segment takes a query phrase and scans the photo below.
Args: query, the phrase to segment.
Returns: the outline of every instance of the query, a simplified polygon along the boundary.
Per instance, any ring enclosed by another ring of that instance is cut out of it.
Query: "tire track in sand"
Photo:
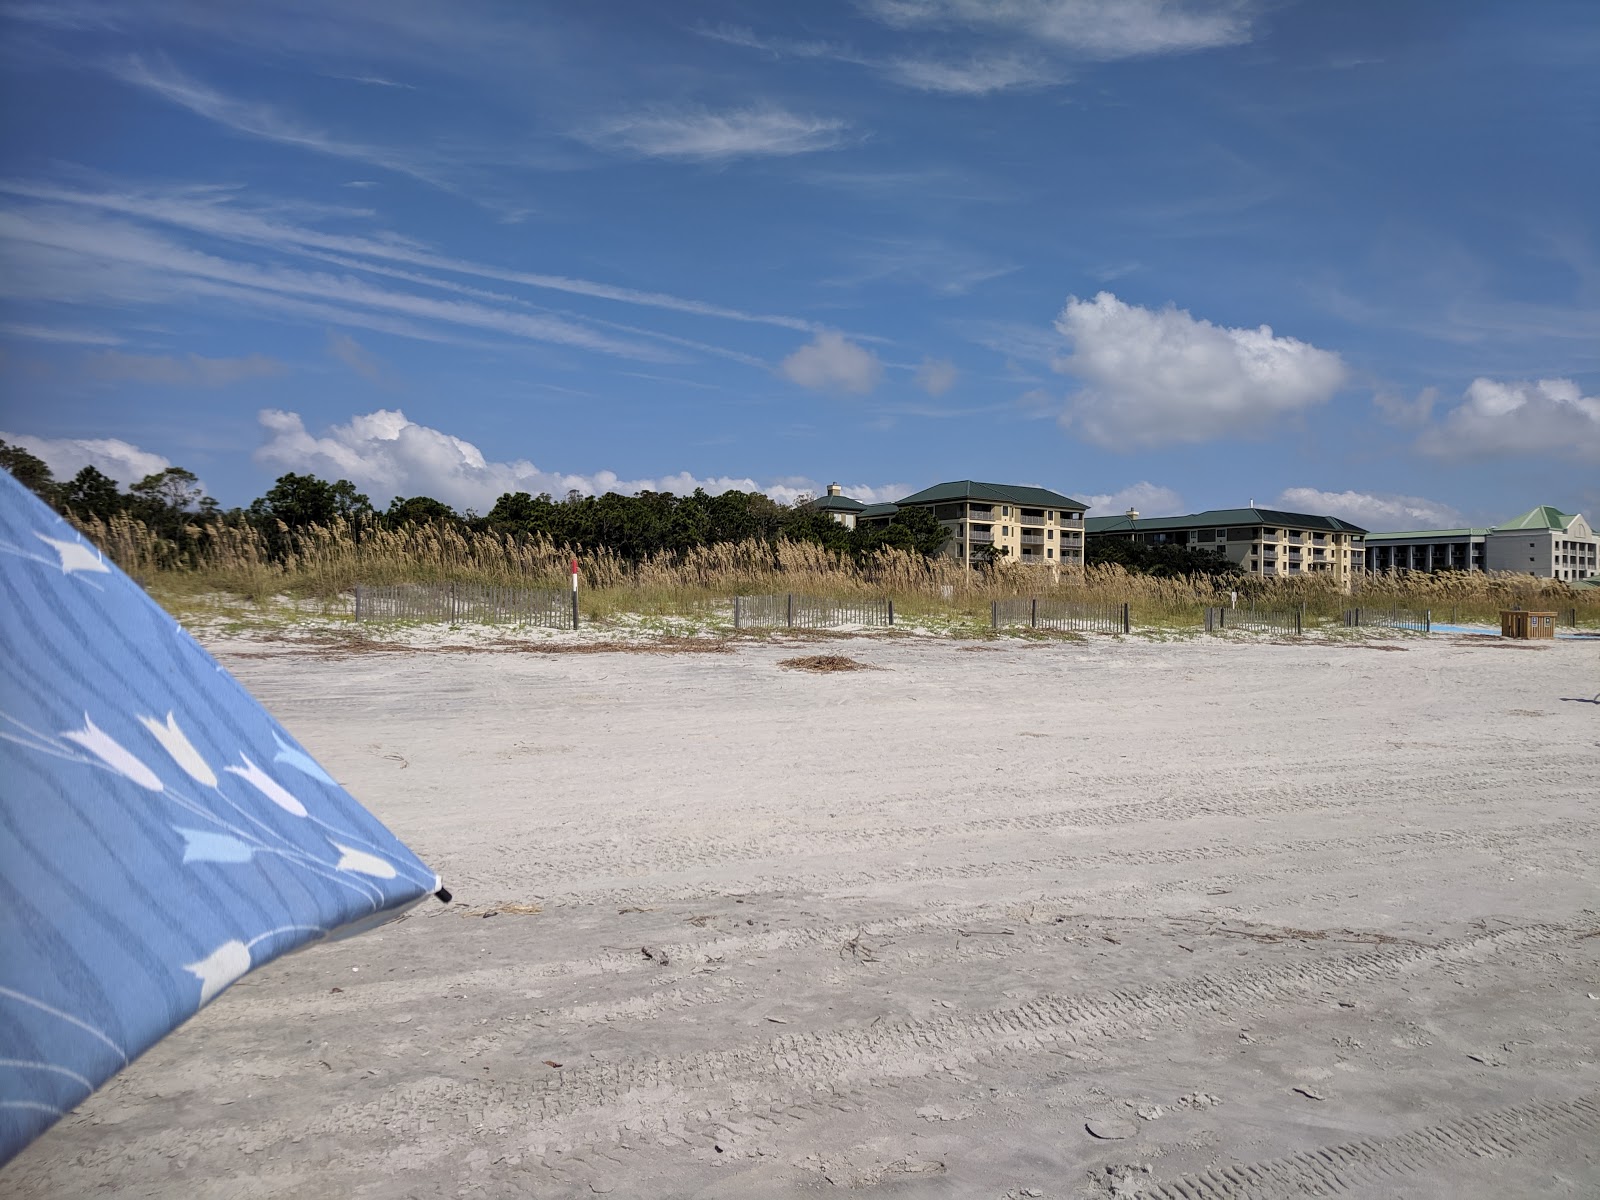
[[[1593,1095],[1566,1101],[1542,1101],[1486,1112],[1387,1138],[1361,1140],[1253,1163],[1232,1163],[1151,1186],[1139,1193],[1155,1200],[1276,1200],[1309,1195],[1335,1195],[1358,1189],[1376,1196],[1396,1178],[1492,1157],[1513,1157],[1543,1148],[1551,1141],[1582,1138],[1588,1146],[1600,1141],[1600,1104]]]

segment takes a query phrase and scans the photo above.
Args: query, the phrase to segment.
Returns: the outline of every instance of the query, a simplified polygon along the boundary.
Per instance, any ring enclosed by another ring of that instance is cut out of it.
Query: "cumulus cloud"
[[[399,410],[376,410],[313,435],[298,413],[267,409],[257,416],[268,438],[255,454],[256,461],[278,470],[349,479],[381,506],[395,496],[429,495],[459,508],[486,511],[504,492],[548,493],[559,498],[571,490],[594,495],[610,492],[629,494],[647,490],[686,495],[701,487],[714,495],[728,490],[760,491],[781,503],[822,492],[823,486],[808,478],[785,478],[763,484],[746,477],[697,477],[686,471],[658,478],[624,479],[609,470],[587,475],[543,470],[527,460],[490,461],[475,444],[412,421]],[[899,498],[912,490],[903,485],[871,486],[846,487],[846,493],[868,502]]]
[[[0,440],[21,447],[44,461],[58,480],[70,479],[86,466],[92,466],[124,486],[164,470],[172,465],[169,460],[120,439],[92,439],[46,438],[23,434],[0,433]]]
[[[825,331],[784,359],[780,365],[780,372],[792,382],[809,389],[823,391],[841,391],[857,394],[870,393],[881,379],[883,368],[875,354],[845,338],[841,333]]]
[[[897,28],[980,29],[1042,43],[1087,56],[1108,59],[1187,52],[1248,42],[1252,31],[1247,6],[1234,0],[1192,3],[1181,0],[867,0],[866,10],[884,23]]]
[[[220,387],[246,380],[280,374],[286,369],[284,363],[259,353],[237,358],[208,358],[192,354],[180,357],[130,354],[114,351],[106,351],[90,358],[86,365],[89,373],[100,380],[185,386]]]
[[[710,110],[649,110],[615,117],[580,132],[579,137],[595,147],[642,157],[710,161],[744,157],[788,156],[834,148],[845,139],[846,123],[842,120],[802,115],[775,108],[749,108],[717,112]]]
[[[1265,435],[1277,421],[1325,403],[1346,380],[1346,367],[1338,355],[1294,338],[1277,336],[1268,325],[1253,329],[1218,326],[1171,306],[1158,311],[1126,303],[1107,291],[1087,300],[1071,297],[1056,322],[1056,329],[1070,342],[1073,352],[1054,361],[1055,369],[1080,379],[1084,386],[1070,402],[1061,422],[1097,444],[1120,449],[1202,442],[1230,435]]]
[[[959,379],[959,371],[951,360],[924,359],[914,377],[915,383],[931,396],[939,396],[949,391]]]
[[[1144,517],[1158,517],[1181,514],[1184,509],[1182,497],[1176,490],[1146,481],[1141,481],[1111,493],[1090,495],[1083,498],[1092,516],[1113,516],[1122,514],[1130,507],[1136,509]]]
[[[1354,491],[1333,492],[1304,487],[1286,488],[1277,498],[1275,506],[1285,510],[1336,516],[1373,531],[1387,531],[1461,527],[1467,523],[1463,514],[1452,506],[1420,497],[1392,494],[1373,494]]]
[[[1585,396],[1577,383],[1571,379],[1501,382],[1479,377],[1470,384],[1461,403],[1445,413],[1438,423],[1422,432],[1417,445],[1425,452],[1439,457],[1472,458],[1513,455],[1543,455],[1600,463],[1600,396]]]

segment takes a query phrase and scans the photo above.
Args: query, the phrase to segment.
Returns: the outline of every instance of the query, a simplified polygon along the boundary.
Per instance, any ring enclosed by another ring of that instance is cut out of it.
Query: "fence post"
[[[1036,597],[1030,599],[1030,628],[1037,628],[1037,608],[1038,602]]]
[[[1300,608],[1295,615],[1296,618],[1295,623],[1296,627],[1295,632],[1297,636],[1301,635],[1303,631],[1304,602],[1302,602]]]
[[[999,626],[998,615],[998,600],[991,600],[991,619],[992,629],[997,630]]]
[[[733,617],[735,630],[741,629],[741,598],[736,595],[733,599]]]
[[[361,585],[356,585],[355,590],[355,619],[359,622],[362,618],[362,589]]]
[[[1131,633],[1131,623],[1130,606],[1128,602],[1122,603],[1122,630],[1124,634]]]
[[[787,627],[792,628],[794,621],[794,598],[793,593],[786,593],[786,619]]]
[[[888,620],[888,624],[891,628],[894,624],[894,603],[892,597],[887,600]]]
[[[456,584],[453,580],[450,585],[449,596],[449,603],[450,621],[454,625],[457,621],[456,590]]]
[[[1431,609],[1424,611],[1424,616],[1423,623],[1424,627],[1423,632],[1427,633],[1431,633]]]

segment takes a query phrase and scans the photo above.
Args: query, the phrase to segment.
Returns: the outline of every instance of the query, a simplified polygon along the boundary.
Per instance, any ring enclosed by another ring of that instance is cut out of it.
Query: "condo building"
[[[1431,530],[1368,534],[1365,565],[1369,571],[1507,571],[1576,582],[1597,577],[1600,540],[1582,514],[1568,514],[1551,506],[1539,506],[1510,521],[1493,527]]]
[[[1121,537],[1153,544],[1170,544],[1195,549],[1216,549],[1254,576],[1281,577],[1328,572],[1344,587],[1365,567],[1367,530],[1335,517],[1252,507],[1212,510],[1183,516],[1144,518],[1133,508],[1119,516],[1090,518],[1085,524],[1088,538]]]
[[[1082,568],[1084,552],[1084,503],[1045,488],[962,480],[937,484],[890,504],[866,505],[853,515],[859,526],[887,525],[902,508],[926,508],[950,533],[941,553],[969,564],[997,555],[1019,564]]]

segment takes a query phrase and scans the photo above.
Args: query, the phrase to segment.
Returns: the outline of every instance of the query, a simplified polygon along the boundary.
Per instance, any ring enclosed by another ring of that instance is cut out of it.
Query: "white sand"
[[[1095,639],[1084,644],[958,643],[908,638],[745,647],[732,654],[370,653],[340,657],[233,643],[221,655],[339,778],[444,875],[463,906],[541,905],[542,913],[479,916],[435,903],[367,938],[316,948],[252,975],[65,1120],[0,1176],[0,1192],[23,1196],[325,1197],[806,1196],[832,1191],[961,1197],[1294,1196],[1322,1186],[1383,1198],[1600,1195],[1599,708],[1600,648],[1589,642],[1532,648],[1409,638],[1374,646]],[[814,676],[778,668],[779,658],[844,652],[881,670]]]

